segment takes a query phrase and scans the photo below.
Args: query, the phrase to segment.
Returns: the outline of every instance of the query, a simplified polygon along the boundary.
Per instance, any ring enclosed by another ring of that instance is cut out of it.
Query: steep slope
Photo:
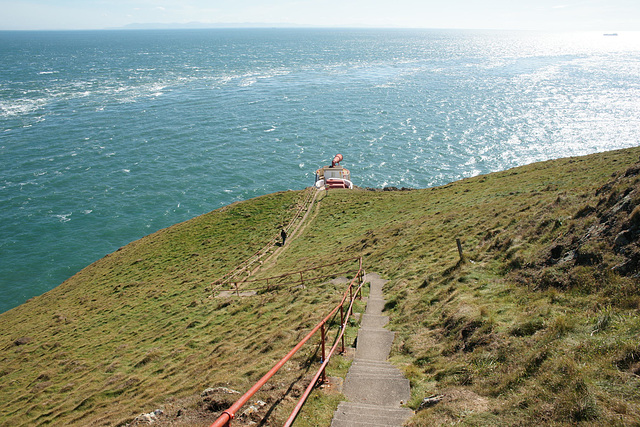
[[[266,196],[229,206],[143,238],[94,263],[55,289],[0,316],[0,425],[115,425],[131,422],[137,415],[154,409],[174,399],[195,395],[209,387],[232,384],[240,390],[254,380],[255,374],[271,364],[282,352],[275,342],[296,339],[296,330],[312,326],[315,316],[293,316],[287,311],[308,306],[322,295],[319,307],[327,306],[336,299],[328,287],[299,295],[266,295],[249,300],[211,299],[211,283],[275,236],[294,211],[301,192],[286,192]],[[214,418],[221,409],[209,402],[209,417]]]
[[[433,394],[445,396],[441,403],[416,415],[411,425],[431,425],[457,421],[469,425],[546,425],[581,423],[636,425],[640,420],[640,349],[638,345],[640,296],[638,236],[640,192],[637,157],[625,161],[612,154],[540,164],[510,172],[527,179],[518,186],[506,185],[509,194],[488,204],[475,204],[471,209],[476,217],[485,217],[484,222],[458,227],[453,235],[463,238],[468,262],[430,268],[413,275],[399,271],[389,290],[393,294],[392,315],[395,327],[404,337],[397,342],[397,358],[412,381],[414,399],[410,406],[417,408],[423,398]],[[613,175],[596,177],[596,172],[607,160],[619,165]],[[547,178],[535,178],[548,167]],[[526,185],[537,182],[543,184],[529,190]]]
[[[257,272],[261,278],[363,254],[366,265],[387,278],[387,306],[396,338],[392,359],[412,382],[412,409],[430,394],[444,394],[443,401],[413,417],[413,426],[455,421],[484,425],[544,424],[585,422],[634,424],[640,421],[637,368],[640,325],[637,268],[637,161],[640,149],[636,148],[582,157],[545,162],[423,190],[399,191],[333,190],[321,197],[299,236],[287,244],[276,260]],[[193,409],[213,419],[226,403],[199,398],[202,390],[220,385],[244,392],[338,297],[341,286],[328,283],[291,291],[263,291],[253,298],[210,299],[210,283],[254,252],[276,235],[294,210],[302,192],[284,192],[238,203],[136,241],[90,266],[54,290],[0,316],[0,425],[42,424],[111,425],[130,423],[138,414],[192,400]],[[289,400],[275,393],[284,388],[295,394],[294,380],[302,376],[314,354],[307,352],[296,358],[296,368],[282,375],[260,398],[270,404]],[[459,263],[456,238],[461,240],[467,262]],[[327,401],[317,397],[322,405],[337,405],[338,397]],[[280,416],[274,409],[269,422],[276,426]]]
[[[444,395],[442,402],[417,414],[410,425],[435,425],[457,421],[474,425],[528,425],[584,422],[634,424],[640,422],[639,367],[640,298],[637,261],[638,181],[638,148],[540,163],[425,190],[347,194],[332,192],[322,201],[321,213],[308,231],[306,242],[300,239],[281,266],[361,252],[368,263],[390,280],[386,288],[393,329],[397,331],[393,360],[402,367],[412,386],[411,408],[417,409],[425,396]],[[455,238],[460,238],[467,262],[460,263]]]

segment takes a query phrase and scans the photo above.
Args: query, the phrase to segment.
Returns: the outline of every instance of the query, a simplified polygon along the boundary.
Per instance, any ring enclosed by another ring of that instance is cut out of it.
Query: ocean
[[[302,189],[313,184],[315,170],[341,152],[355,184],[362,187],[429,187],[537,161],[636,146],[640,140],[640,36],[637,32],[604,37],[602,33],[544,33],[493,31],[333,29],[220,29],[200,30],[33,32],[0,32],[0,313],[55,287],[92,262],[140,237],[237,201],[277,191]]]

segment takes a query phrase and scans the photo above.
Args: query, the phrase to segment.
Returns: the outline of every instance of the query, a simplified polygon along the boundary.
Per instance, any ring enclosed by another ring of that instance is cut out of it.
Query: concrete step
[[[355,421],[347,419],[338,419],[334,418],[331,423],[331,427],[401,427],[401,425],[391,424],[384,424],[363,422]]]
[[[349,368],[349,372],[353,373],[357,372],[368,373],[397,374],[403,376],[401,371],[396,367],[387,362],[368,362],[360,360],[354,360]]]
[[[403,374],[399,370],[383,369],[359,368],[353,368],[352,366],[348,373],[349,378],[353,377],[354,375],[375,378],[373,377],[379,378],[404,379]]]
[[[357,358],[352,361],[350,371],[353,367],[353,369],[358,369],[363,370],[363,369],[375,371],[391,371],[400,372],[400,370],[396,367],[385,360],[373,359]]]
[[[380,409],[381,417],[398,417],[409,414],[414,414],[413,410],[406,408],[402,408],[384,407],[379,405],[375,405],[343,401],[339,403],[338,409],[339,409],[341,413],[348,413],[362,416],[366,416]]]
[[[371,369],[387,369],[392,370],[399,371],[399,369],[387,361],[383,361],[372,359],[360,358],[353,360],[351,367],[361,367],[361,368],[365,367]]]
[[[364,422],[348,419],[334,418],[331,423],[331,427],[402,427],[402,424],[391,424],[376,422]]]
[[[370,314],[365,313],[362,317],[361,322],[361,327],[374,328],[383,328],[389,321],[389,317],[380,315]]]
[[[406,379],[400,375],[394,374],[387,374],[381,373],[377,374],[371,373],[358,373],[356,374],[350,374],[352,375],[347,374],[345,381],[350,381],[356,379],[369,380],[373,381],[374,380],[379,381],[385,385],[380,387],[384,388],[388,383],[397,380],[401,381]],[[405,399],[399,399],[404,400]]]
[[[398,376],[404,379],[404,377],[401,371],[392,365],[386,366],[357,365],[352,364],[348,372],[353,375],[354,374],[372,375],[389,376]]]
[[[398,407],[409,400],[410,396],[410,389],[409,380],[404,378],[392,377],[385,377],[362,375],[353,376],[348,374],[343,387],[343,392],[352,402],[362,403],[392,407]]]
[[[369,314],[380,315],[382,312],[384,308],[385,302],[385,300],[381,298],[375,298],[370,296],[368,300],[367,305],[365,312],[365,314]]]
[[[394,337],[394,333],[390,331],[382,329],[376,329],[360,328],[357,339],[355,359],[366,359],[371,360],[384,361],[388,358]]]
[[[407,408],[387,408],[374,405],[360,404],[349,402],[341,402],[336,411],[331,425],[332,427],[355,426],[379,426],[400,427],[409,417],[413,415],[413,411]]]
[[[414,414],[412,410],[399,407],[406,402],[410,399],[410,384],[401,371],[386,361],[394,339],[394,332],[384,329],[389,320],[387,316],[381,315],[385,302],[381,288],[385,282],[376,274],[368,274],[365,280],[370,281],[371,285],[366,311],[363,316],[358,334],[355,356],[344,382],[343,393],[352,402],[341,402],[336,411],[331,426],[335,427],[401,427],[406,420]]]
[[[364,278],[365,282],[374,282],[382,284],[380,286],[384,285],[387,281],[386,279],[382,279],[380,275],[376,273],[367,273]]]
[[[369,298],[378,299],[384,299],[384,296],[381,290],[379,289],[375,289],[375,288],[369,291]]]

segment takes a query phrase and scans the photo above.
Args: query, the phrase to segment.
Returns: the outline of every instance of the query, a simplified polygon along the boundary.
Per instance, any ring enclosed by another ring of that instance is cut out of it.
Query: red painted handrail
[[[340,303],[299,342],[294,348],[275,365],[257,382],[215,421],[210,427],[220,427],[229,426],[231,421],[235,415],[262,386],[307,342],[314,334],[324,326],[343,305],[348,296],[352,293],[352,288],[354,281],[362,274],[362,261],[360,257],[360,267],[356,275],[345,292]]]
[[[290,427],[295,420],[299,412],[317,383],[321,375],[323,375],[326,367],[341,340],[344,335],[349,318],[352,311],[355,298],[351,297],[350,304],[343,321],[340,333],[330,351],[323,362],[321,366],[313,378],[298,402],[296,406],[285,423],[283,427]],[[362,280],[354,294],[357,295],[364,283]],[[353,283],[357,277],[352,280],[350,286],[351,290]]]

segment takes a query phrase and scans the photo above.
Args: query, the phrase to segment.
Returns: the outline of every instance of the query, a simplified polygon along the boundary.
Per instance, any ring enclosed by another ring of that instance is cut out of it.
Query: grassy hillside
[[[399,192],[330,193],[305,239],[294,242],[295,249],[281,262],[282,269],[311,258],[335,257],[322,248],[333,238],[332,252],[348,254],[363,253],[368,264],[391,280],[386,289],[393,330],[398,331],[393,358],[411,380],[413,400],[408,404],[416,410],[423,398],[434,394],[445,396],[439,405],[419,412],[410,425],[433,425],[462,422],[471,425],[551,425],[577,422],[634,425],[640,423],[640,318],[640,282],[638,276],[640,217],[640,150],[634,149],[540,163],[426,190]],[[467,262],[460,264],[455,239],[461,239]]]
[[[413,399],[408,403],[415,410],[426,395],[445,395],[440,403],[420,412],[410,421],[413,426],[460,422],[472,425],[513,425],[582,423],[634,425],[640,422],[640,375],[638,260],[640,149],[632,149],[546,162],[465,180],[433,189],[402,191],[331,191],[320,198],[302,230],[275,260],[264,264],[257,277],[265,277],[363,254],[367,268],[391,279],[386,288],[391,327],[398,332],[392,358],[411,380]],[[199,413],[198,422],[205,426],[225,402],[199,397],[204,388],[222,386],[244,391],[340,297],[341,284],[313,285],[303,289],[262,292],[250,298],[209,298],[209,284],[268,242],[295,211],[301,192],[284,192],[238,203],[139,240],[93,264],[54,290],[0,316],[0,425],[41,424],[113,425],[129,423],[139,414],[162,406],[175,422],[189,423],[184,414]],[[310,349],[299,356],[292,367],[260,396],[270,405],[280,400],[288,405],[301,386],[291,384],[304,373],[314,356]],[[327,414],[340,397],[317,395],[307,409]],[[461,240],[467,262],[459,262],[455,239]],[[348,363],[337,359],[334,372],[343,372]],[[269,421],[276,426],[283,415],[274,410]],[[280,397],[277,389],[289,389],[289,397]]]
[[[301,192],[285,192],[266,196],[230,206],[143,238],[94,263],[55,289],[0,316],[0,425],[113,425],[131,422],[139,414],[150,411],[175,399],[196,395],[208,387],[226,385],[241,390],[249,385],[275,361],[281,357],[282,349],[276,344],[279,339],[296,339],[298,330],[307,330],[321,316],[292,316],[290,310],[317,302],[325,309],[339,297],[333,288],[315,289],[302,295],[266,295],[249,299],[210,299],[210,284],[242,259],[248,257],[270,240],[294,212]]]

